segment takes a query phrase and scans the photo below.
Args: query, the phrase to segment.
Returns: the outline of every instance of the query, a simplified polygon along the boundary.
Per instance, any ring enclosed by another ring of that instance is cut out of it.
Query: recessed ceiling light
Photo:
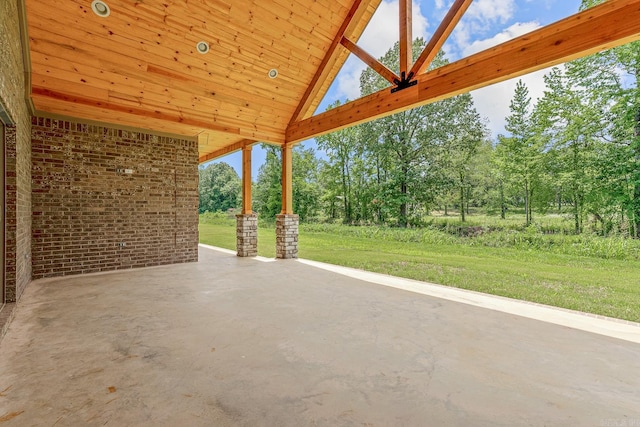
[[[104,1],[100,0],[93,0],[91,7],[94,13],[99,16],[102,17],[108,17],[110,14],[110,9],[109,7]]]
[[[269,78],[274,79],[278,76],[278,70],[274,68],[274,69],[269,70],[268,74]]]
[[[210,48],[208,43],[204,41],[201,41],[196,44],[196,48],[199,54],[204,54],[208,53]]]

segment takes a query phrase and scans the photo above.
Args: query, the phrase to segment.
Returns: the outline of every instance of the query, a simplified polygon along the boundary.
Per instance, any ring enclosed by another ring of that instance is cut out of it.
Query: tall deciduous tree
[[[306,148],[299,146],[294,148],[292,157],[293,167],[293,206],[294,212],[298,214],[301,221],[310,221],[317,215],[321,208],[320,200],[321,192],[319,181],[319,176],[320,164],[312,148]]]
[[[320,208],[320,188],[318,182],[319,163],[313,150],[298,146],[293,149],[292,157],[293,177],[293,209],[300,217],[300,221],[305,221],[314,216]],[[254,204],[258,213],[264,218],[273,218],[282,211],[282,175],[281,148],[262,144],[267,153],[265,163],[260,167],[254,193]]]
[[[635,238],[640,238],[640,42],[634,42],[611,50],[617,62],[616,67],[624,72],[624,83],[617,98],[617,103],[613,109],[613,119],[615,142],[624,153],[624,162],[620,164],[620,172],[627,180],[628,192],[622,201],[624,209],[627,213],[631,224],[631,233]]]
[[[266,152],[265,162],[260,166],[253,193],[254,205],[255,209],[263,219],[268,218],[275,219],[275,216],[281,212],[282,208],[282,192],[281,183],[282,179],[281,150],[277,147],[269,145],[263,144],[262,147]]]
[[[448,176],[444,167],[446,154],[443,148],[457,131],[454,114],[458,110],[459,96],[376,120],[363,126],[362,134],[372,163],[376,182],[375,196],[372,203],[381,219],[389,215],[395,216],[398,226],[407,227],[412,213],[421,214],[433,204],[437,195],[447,189]],[[360,83],[362,95],[366,95],[388,87],[389,83],[371,69],[367,69],[361,74]],[[384,64],[391,69],[399,70],[399,46],[397,42],[380,60]],[[441,51],[431,64],[432,69],[447,64],[444,55]],[[413,46],[414,55],[419,55],[425,44],[423,39],[415,39]]]
[[[601,136],[607,133],[605,115],[611,101],[608,96],[602,96],[607,80],[602,76],[597,77],[597,70],[591,60],[578,61],[566,64],[564,70],[555,67],[545,78],[548,90],[538,104],[538,114],[544,126],[550,149],[555,156],[557,178],[561,186],[570,197],[573,208],[574,229],[576,233],[582,233],[587,212],[594,213],[595,203],[601,190],[600,183],[596,181],[597,148],[601,141]]]
[[[630,225],[630,234],[637,238],[640,237],[640,42],[634,42],[594,55],[590,58],[592,63],[597,64],[593,69],[599,70],[601,77],[605,72],[609,82],[616,79],[618,84],[598,87],[609,99],[609,103],[613,104],[610,113],[609,120],[612,124],[611,137],[612,146],[607,146],[605,150],[609,157],[599,159],[605,163],[600,167],[599,171],[607,170],[611,173],[602,180],[610,186],[610,193],[619,203],[623,212],[627,215]],[[603,0],[582,0],[581,11],[603,2]]]
[[[510,114],[506,119],[506,130],[511,134],[507,136],[500,135],[498,144],[496,148],[497,163],[505,179],[511,187],[516,188],[523,198],[525,207],[525,221],[528,226],[532,220],[532,198],[540,182],[542,171],[544,146],[536,134],[536,129],[532,116],[531,100],[528,89],[520,79],[517,84],[514,95],[510,103]]]
[[[478,184],[474,180],[474,173],[479,164],[475,161],[483,141],[488,135],[488,130],[481,119],[473,104],[473,100],[470,94],[463,94],[454,98],[448,107],[452,108],[448,112],[450,126],[450,132],[444,147],[446,159],[446,167],[452,178],[451,182],[456,187],[460,209],[461,222],[465,222],[473,185]]]
[[[205,168],[199,169],[199,213],[222,211],[239,207],[241,198],[241,181],[235,170],[226,163],[223,162],[210,164]]]
[[[353,187],[353,173],[354,165],[357,161],[357,157],[359,141],[359,128],[355,126],[324,135],[316,138],[317,146],[326,153],[328,158],[325,164],[324,182],[327,192],[327,199],[329,206],[333,208],[337,199],[341,203],[344,214],[343,222],[349,224],[353,222],[355,205]],[[331,109],[341,105],[339,100],[327,107]],[[336,209],[331,209],[333,217]]]

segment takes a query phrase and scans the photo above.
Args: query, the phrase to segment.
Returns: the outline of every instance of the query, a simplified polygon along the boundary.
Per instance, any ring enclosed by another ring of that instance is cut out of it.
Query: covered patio
[[[292,148],[301,141],[458,94],[640,39],[640,0],[610,0],[512,40],[431,71],[429,65],[473,1],[455,0],[413,62],[411,1],[399,0],[400,69],[389,70],[356,44],[381,0],[247,1],[4,0],[0,2],[0,130],[3,197],[0,326],[0,422],[9,425],[245,425],[249,426],[556,425],[640,426],[640,342],[638,325],[297,260],[264,262],[256,257],[256,220],[251,201],[251,146],[262,141],[282,148],[282,210],[277,220],[277,258],[297,258],[298,217],[293,210]],[[237,251],[231,254],[198,245],[198,165],[237,150],[243,150],[243,206],[238,218]],[[352,53],[390,82],[387,88],[324,113],[313,115],[346,59]]]
[[[455,302],[444,293],[442,298],[381,285],[299,262],[248,259],[200,246],[199,262],[77,277],[36,280],[29,286],[0,350],[0,412],[8,425],[136,425],[357,426],[462,425],[485,426],[549,425],[630,426],[640,422],[640,326],[544,307],[491,297],[494,310],[477,306],[483,295],[459,290]],[[515,309],[521,311],[542,310],[544,322],[504,312]],[[407,285],[428,292],[445,292],[436,286],[414,282]],[[393,278],[378,275],[372,280],[397,286]],[[595,333],[555,324],[559,321],[568,325],[600,332]]]

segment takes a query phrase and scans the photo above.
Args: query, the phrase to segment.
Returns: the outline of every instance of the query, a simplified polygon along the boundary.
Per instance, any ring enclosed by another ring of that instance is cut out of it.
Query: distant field
[[[446,232],[429,228],[403,230],[378,227],[350,227],[338,225],[301,225],[299,240],[299,257],[304,258],[503,296],[640,322],[640,277],[639,242],[633,240],[590,236],[547,236],[531,228],[521,232],[510,230],[487,233],[476,237],[458,237]],[[200,223],[200,242],[235,250],[235,221],[230,219],[219,218]],[[259,256],[275,257],[275,230],[268,226],[259,228]]]

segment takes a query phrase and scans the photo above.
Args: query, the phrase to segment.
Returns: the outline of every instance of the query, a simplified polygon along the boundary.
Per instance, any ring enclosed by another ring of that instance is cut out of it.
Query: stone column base
[[[257,214],[236,214],[237,222],[237,257],[253,257],[257,256],[257,237],[258,223]]]
[[[298,257],[298,232],[299,216],[296,214],[280,214],[276,216],[276,258],[281,259],[289,259]]]

